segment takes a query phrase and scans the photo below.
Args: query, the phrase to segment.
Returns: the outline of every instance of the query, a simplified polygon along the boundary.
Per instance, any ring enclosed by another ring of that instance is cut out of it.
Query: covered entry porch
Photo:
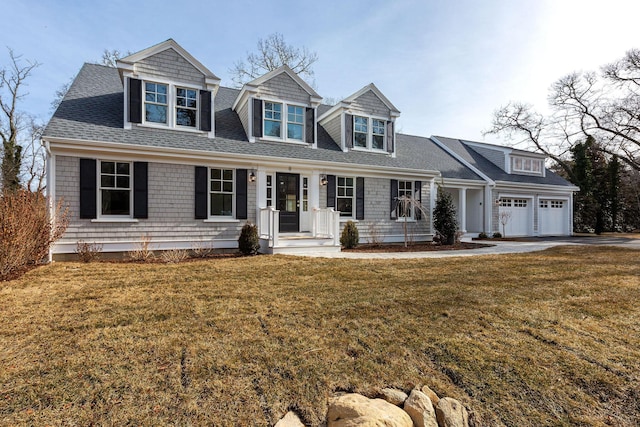
[[[471,186],[460,184],[461,185],[447,183],[444,189],[452,198],[456,210],[459,229],[462,233],[476,235],[490,228],[488,222],[488,215],[486,215],[486,207],[491,207],[490,192],[483,186]]]

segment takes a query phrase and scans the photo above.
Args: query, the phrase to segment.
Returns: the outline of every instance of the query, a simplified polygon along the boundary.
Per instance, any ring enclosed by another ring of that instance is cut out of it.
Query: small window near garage
[[[511,207],[512,205],[512,199],[505,198],[501,198],[503,199],[500,199],[500,206],[503,207]]]
[[[549,206],[549,204],[547,200],[540,200],[539,203],[539,207],[542,208],[548,208]]]
[[[100,192],[101,216],[131,216],[131,163],[126,162],[102,161],[100,164]]]
[[[212,168],[210,171],[210,216],[215,217],[233,217],[234,174],[234,170],[230,169],[218,169]]]
[[[564,202],[561,200],[554,200],[550,201],[550,207],[553,209],[562,209],[564,206]]]
[[[513,207],[527,207],[527,200],[525,199],[513,199]]]
[[[534,159],[522,157],[514,157],[512,160],[512,168],[513,172],[520,172],[534,174],[542,174],[542,159]]]
[[[407,203],[403,203],[403,200],[413,200],[413,181],[404,181],[398,180],[398,197],[397,218],[413,218],[413,209]]]

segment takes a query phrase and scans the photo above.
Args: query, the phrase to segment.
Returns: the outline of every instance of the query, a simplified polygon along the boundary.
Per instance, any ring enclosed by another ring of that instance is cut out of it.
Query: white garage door
[[[527,236],[531,234],[531,199],[509,198],[501,198],[500,202],[498,222],[500,232],[506,237]]]
[[[569,235],[568,224],[568,203],[566,200],[540,199],[539,204],[539,215],[540,235]]]

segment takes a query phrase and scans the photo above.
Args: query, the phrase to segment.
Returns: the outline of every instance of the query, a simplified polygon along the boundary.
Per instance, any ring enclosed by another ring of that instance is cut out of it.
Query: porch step
[[[316,253],[319,252],[340,252],[341,248],[340,245],[334,245],[333,239],[329,238],[314,238],[306,235],[297,234],[293,235],[281,235],[278,240],[278,245],[275,247],[268,247],[268,239],[260,239],[261,252],[269,254],[280,254],[312,252]]]

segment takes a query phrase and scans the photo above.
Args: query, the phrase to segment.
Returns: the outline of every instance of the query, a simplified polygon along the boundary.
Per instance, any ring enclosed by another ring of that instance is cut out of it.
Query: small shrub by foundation
[[[102,253],[103,245],[95,243],[91,243],[81,240],[77,242],[75,252],[80,260],[85,263],[96,261],[100,259]]]
[[[240,252],[244,255],[253,255],[257,254],[260,248],[257,225],[249,223],[246,223],[243,227],[240,234],[238,241],[238,247]]]
[[[345,225],[342,232],[340,240],[341,245],[345,248],[349,249],[357,247],[359,242],[359,233],[356,224],[352,221],[348,221]]]

